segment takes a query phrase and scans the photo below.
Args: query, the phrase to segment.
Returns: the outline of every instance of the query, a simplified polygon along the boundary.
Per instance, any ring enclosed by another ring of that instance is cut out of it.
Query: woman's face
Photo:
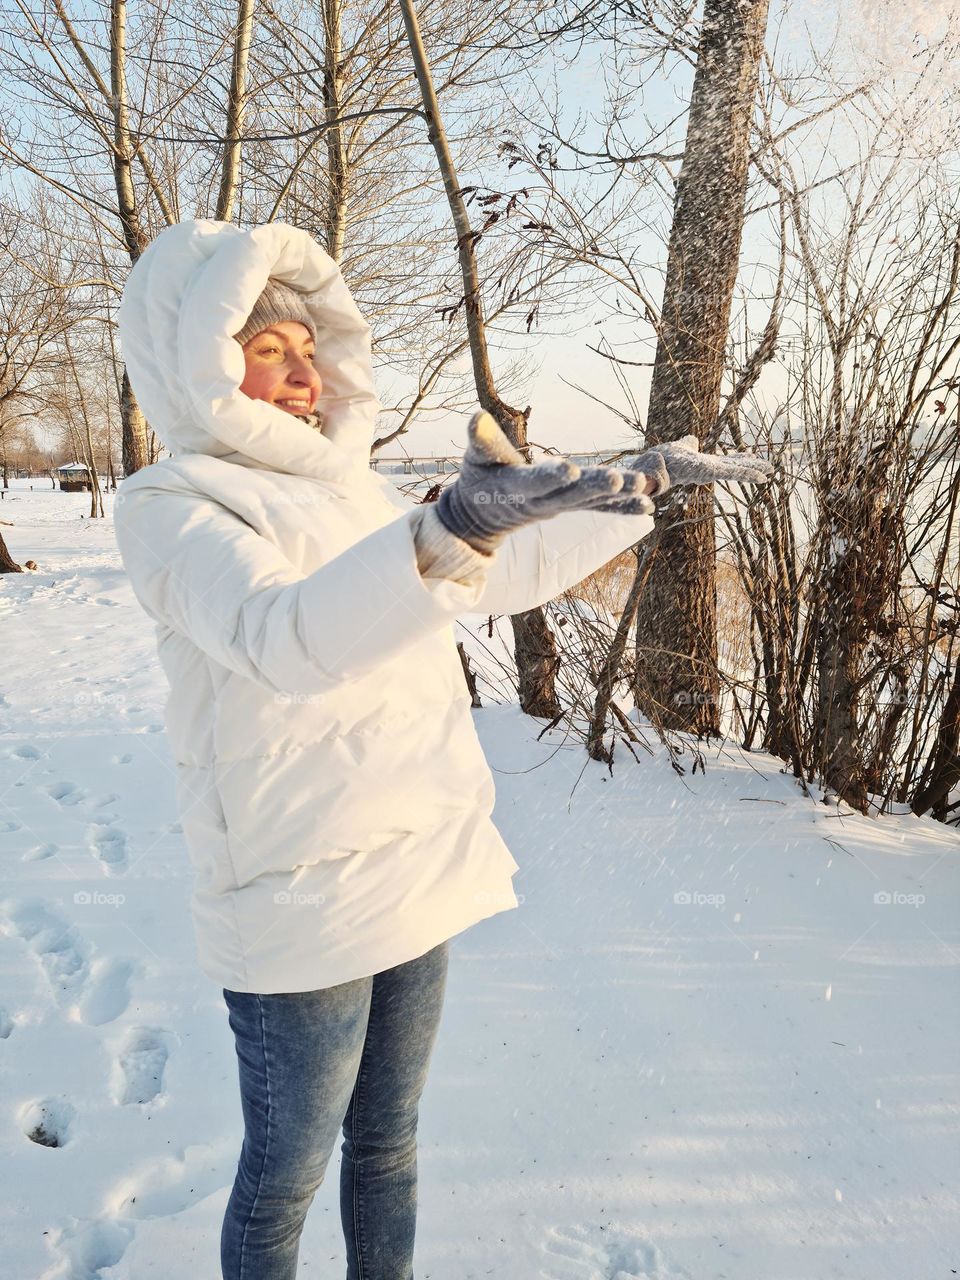
[[[264,400],[293,414],[313,412],[322,388],[322,380],[312,362],[315,346],[309,330],[298,321],[277,322],[244,343],[245,375],[239,389],[252,399]]]

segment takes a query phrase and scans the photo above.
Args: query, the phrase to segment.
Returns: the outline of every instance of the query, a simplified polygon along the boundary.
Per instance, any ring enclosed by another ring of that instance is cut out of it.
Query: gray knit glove
[[[744,451],[729,455],[703,454],[699,452],[699,441],[695,435],[688,435],[674,441],[658,444],[631,459],[627,464],[628,469],[638,471],[648,477],[659,478],[662,468],[656,459],[658,455],[667,473],[667,484],[656,489],[656,496],[660,496],[673,484],[703,485],[721,481],[738,481],[742,483],[767,483],[776,469],[771,462]]]
[[[659,496],[666,492],[671,486],[671,480],[663,454],[655,448],[650,448],[640,454],[628,459],[624,464],[627,469],[637,471],[644,475],[648,480],[653,480],[656,486],[652,492],[652,496]]]
[[[545,520],[567,511],[587,509],[632,514],[654,514],[653,502],[644,495],[645,477],[642,472],[600,466],[583,468],[567,460],[529,465],[513,446],[490,414],[482,410],[473,415],[468,426],[468,445],[461,463],[457,480],[443,490],[436,505],[438,515],[448,529],[477,550],[492,553],[507,535],[523,525]]]

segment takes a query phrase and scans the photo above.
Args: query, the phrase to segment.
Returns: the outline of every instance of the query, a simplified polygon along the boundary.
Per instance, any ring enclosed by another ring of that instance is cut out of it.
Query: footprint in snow
[[[14,1022],[6,1009],[0,1007],[0,1039],[7,1039],[10,1035],[14,1027]]]
[[[169,1054],[169,1043],[173,1035],[162,1028],[138,1026],[127,1031],[116,1059],[112,1092],[115,1101],[122,1105],[148,1103],[163,1093],[163,1074]]]
[[[226,1140],[214,1146],[208,1144],[187,1146],[180,1157],[166,1156],[147,1168],[142,1175],[129,1178],[117,1187],[111,1199],[111,1206],[117,1218],[147,1219],[172,1215],[182,1212],[230,1183],[235,1173],[237,1154],[234,1140]]]
[[[107,810],[121,798],[117,793],[111,792],[91,800],[86,790],[69,781],[64,780],[46,786],[45,792],[63,808],[80,808],[82,814],[90,818],[93,824],[88,828],[87,838],[90,849],[101,861],[107,874],[115,875],[126,871],[128,863],[127,842],[124,832],[115,825],[112,817]],[[24,860],[32,860],[50,855],[46,853],[32,851]],[[56,846],[45,846],[52,850]]]
[[[26,862],[37,861],[47,859],[56,855],[59,847],[53,843],[37,844],[21,856],[21,860]]]
[[[136,971],[136,965],[133,961],[122,958],[108,958],[95,961],[76,1007],[81,1020],[88,1025],[99,1026],[113,1021],[125,1011],[130,1001],[129,983]]]
[[[68,781],[61,781],[46,787],[47,794],[63,807],[72,807],[84,800],[87,794],[83,789]]]
[[[51,1228],[46,1234],[47,1241],[62,1260],[55,1273],[59,1280],[101,1280],[104,1271],[119,1264],[134,1235],[134,1229],[131,1225],[107,1220],[81,1220],[69,1217],[65,1225]]]
[[[41,753],[33,746],[29,745],[28,742],[23,742],[18,746],[14,746],[5,750],[0,752],[5,760],[36,760],[40,759]]]
[[[88,974],[86,955],[76,933],[69,925],[39,901],[25,900],[4,903],[6,931],[18,937],[27,944],[42,966],[54,995],[61,1005],[68,1005],[72,996],[81,993]]]
[[[550,1228],[541,1247],[546,1256],[540,1275],[543,1280],[683,1280],[683,1274],[668,1267],[660,1249],[645,1239],[630,1239],[627,1232],[617,1230],[614,1225],[576,1224],[568,1228]]]
[[[73,927],[39,900],[8,900],[2,905],[6,931],[23,940],[41,964],[55,999],[63,1011],[90,1025],[102,1025],[113,1020],[126,1010],[130,999],[129,982],[136,969],[135,962],[124,958],[92,959],[90,946]]]
[[[93,824],[88,831],[88,841],[90,849],[103,864],[108,874],[117,875],[125,871],[128,863],[126,837],[122,830],[111,824]]]
[[[18,1118],[23,1134],[33,1142],[46,1147],[57,1148],[64,1146],[69,1141],[69,1130],[76,1113],[72,1104],[62,1097],[54,1097],[31,1101],[20,1108]]]

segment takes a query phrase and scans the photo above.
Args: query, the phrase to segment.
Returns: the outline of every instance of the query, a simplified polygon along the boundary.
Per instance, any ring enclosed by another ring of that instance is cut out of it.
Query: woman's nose
[[[322,387],[322,380],[314,364],[308,360],[300,358],[295,364],[291,373],[291,381],[302,382],[316,386],[318,392]]]

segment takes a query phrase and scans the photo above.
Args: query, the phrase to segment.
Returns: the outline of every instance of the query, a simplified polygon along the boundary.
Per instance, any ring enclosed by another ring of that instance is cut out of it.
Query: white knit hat
[[[309,330],[315,344],[317,340],[316,327],[301,293],[279,281],[271,278],[256,301],[244,326],[234,337],[242,345],[265,328],[278,322],[293,321],[301,323]]]

